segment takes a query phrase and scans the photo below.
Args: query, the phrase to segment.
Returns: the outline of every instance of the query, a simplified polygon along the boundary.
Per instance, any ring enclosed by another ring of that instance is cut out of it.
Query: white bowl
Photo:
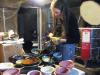
[[[41,70],[42,74],[45,75],[52,75],[52,74],[54,71],[55,70],[54,67],[50,66],[44,66],[46,67],[42,67]]]

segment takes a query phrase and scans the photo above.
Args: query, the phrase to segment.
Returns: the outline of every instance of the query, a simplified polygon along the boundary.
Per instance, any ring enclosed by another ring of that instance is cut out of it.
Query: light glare
[[[51,3],[50,2],[50,0],[30,0],[30,1],[35,3],[39,5],[43,5]]]

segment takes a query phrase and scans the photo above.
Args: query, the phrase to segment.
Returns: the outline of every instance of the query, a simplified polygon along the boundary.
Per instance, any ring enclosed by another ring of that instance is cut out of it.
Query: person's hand
[[[53,37],[54,34],[53,33],[49,33],[48,36],[48,37],[52,38],[50,37]]]

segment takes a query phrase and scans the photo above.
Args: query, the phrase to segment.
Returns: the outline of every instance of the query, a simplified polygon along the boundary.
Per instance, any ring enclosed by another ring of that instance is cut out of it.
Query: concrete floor
[[[75,67],[85,72],[86,74],[87,75],[100,75],[100,67],[98,68],[90,68],[86,67],[83,65],[75,62]]]

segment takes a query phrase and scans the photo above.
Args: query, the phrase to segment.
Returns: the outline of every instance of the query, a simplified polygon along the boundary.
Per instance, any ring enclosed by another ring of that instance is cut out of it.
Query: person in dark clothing
[[[62,60],[73,60],[74,58],[75,52],[76,44],[79,43],[80,39],[80,35],[78,27],[78,25],[76,17],[72,11],[68,8],[67,4],[65,4],[64,0],[58,0],[56,1],[52,4],[51,2],[51,10],[54,18],[59,19],[60,19],[62,25],[63,31],[63,35],[64,33],[63,39],[61,36],[60,43],[58,46],[59,47],[61,47],[56,49],[62,49],[60,50],[62,53]]]
[[[37,40],[37,9],[33,8],[35,9],[31,8],[27,8],[21,7],[20,8],[18,12],[18,17],[17,15],[18,19],[18,30],[19,38],[24,38],[24,41],[23,48],[26,54],[27,53],[31,53],[31,49],[33,48],[32,44],[33,45],[32,41],[35,40]]]

